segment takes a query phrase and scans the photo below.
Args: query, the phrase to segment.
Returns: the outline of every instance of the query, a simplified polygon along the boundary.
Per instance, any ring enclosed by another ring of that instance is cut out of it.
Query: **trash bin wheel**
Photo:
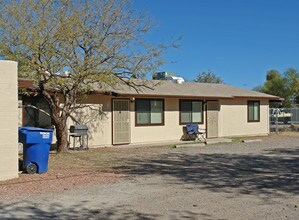
[[[33,163],[30,163],[28,166],[27,164],[26,171],[28,174],[32,174],[37,173],[37,165]]]

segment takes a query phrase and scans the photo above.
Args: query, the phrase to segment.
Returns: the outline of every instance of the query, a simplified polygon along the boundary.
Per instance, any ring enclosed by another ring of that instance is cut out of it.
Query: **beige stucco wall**
[[[112,115],[111,110],[112,106],[112,97],[100,95],[91,95],[84,102],[89,104],[91,108],[85,108],[77,111],[76,118],[81,124],[86,124],[89,129],[89,143],[90,147],[103,146],[108,146],[112,145]],[[164,104],[165,108],[164,119],[165,124],[160,126],[135,126],[135,114],[134,110],[135,102],[130,102],[130,111],[131,143],[146,143],[151,142],[174,141],[179,141],[183,134],[183,126],[179,124],[179,99],[171,98],[166,98]],[[70,119],[67,125],[75,124]],[[199,127],[204,128],[204,124]]]
[[[219,131],[218,129],[219,137],[253,135],[265,135],[269,133],[269,113],[268,100],[261,101],[260,111],[260,122],[247,122],[247,99],[227,99],[225,100],[219,100],[220,108],[218,120]],[[111,111],[112,99],[114,97],[99,95],[91,95],[84,102],[90,105],[90,108],[86,108],[82,110],[78,110],[76,117],[81,124],[86,124],[89,128],[89,147],[106,146],[112,146],[112,115]],[[165,124],[161,126],[136,126],[135,123],[134,101],[130,103],[131,142],[132,144],[156,142],[179,141],[183,134],[183,126],[179,124],[179,99],[175,98],[164,98],[164,104],[165,108],[164,117]],[[204,129],[207,125],[203,124],[199,127]],[[206,113],[204,113],[204,123],[206,119]],[[68,124],[75,124],[70,120]]]
[[[178,141],[182,138],[183,132],[183,125],[179,125],[179,99],[175,98],[164,98],[164,125],[158,126],[135,126],[135,118],[134,105],[132,105],[131,114],[131,139],[132,143],[142,143],[153,142],[174,141]],[[201,124],[199,128],[205,128],[205,124]]]
[[[231,99],[233,100],[220,100],[219,123],[219,137],[234,136],[257,135],[265,135],[269,133],[269,100],[261,100],[260,105],[260,122],[247,122],[247,103],[248,99]]]
[[[89,104],[91,108],[85,108],[77,111],[76,118],[81,124],[86,124],[89,129],[89,146],[108,146],[112,145],[112,115],[111,110],[112,106],[112,97],[100,95],[91,95],[84,102]],[[135,116],[134,107],[135,103],[133,102],[130,103],[130,111],[131,143],[144,143],[151,142],[170,141],[175,140],[179,141],[183,134],[183,128],[179,124],[179,116],[178,112],[179,104],[179,99],[165,99],[165,115],[164,113],[165,125],[163,126],[135,126]],[[67,126],[74,124],[70,119]]]
[[[108,146],[112,144],[112,129],[111,125],[112,121],[111,114],[111,97],[107,96],[99,95],[91,95],[81,103],[89,105],[83,109],[78,109],[74,115],[79,124],[83,124],[88,126],[89,130],[89,146]],[[68,126],[75,124],[71,119],[68,122]]]
[[[23,104],[21,99],[22,98],[18,97],[18,126],[22,126],[22,122],[23,112],[22,104]]]
[[[132,106],[131,117],[131,139],[132,143],[140,143],[154,141],[179,140],[183,133],[182,128],[179,124],[178,103],[178,99],[165,99],[164,102],[164,125],[158,126],[135,126],[135,117],[134,106]]]
[[[0,119],[1,123],[0,130],[0,180],[4,180],[13,178],[18,177],[18,109],[17,86],[17,63],[12,61],[0,61]]]

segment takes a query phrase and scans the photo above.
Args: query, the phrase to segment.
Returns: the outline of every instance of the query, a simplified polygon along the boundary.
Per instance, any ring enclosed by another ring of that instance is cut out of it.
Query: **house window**
[[[260,102],[258,101],[248,101],[248,122],[259,122],[260,120]]]
[[[203,101],[195,100],[180,100],[180,124],[195,123],[203,124]]]
[[[163,125],[164,123],[164,100],[160,99],[137,99],[135,100],[136,118],[136,125]]]

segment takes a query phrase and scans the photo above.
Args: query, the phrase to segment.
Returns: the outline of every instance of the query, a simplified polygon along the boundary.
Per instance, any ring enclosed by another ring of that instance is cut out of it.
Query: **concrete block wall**
[[[5,180],[18,177],[18,103],[17,80],[17,62],[11,61],[6,61],[0,60],[0,126],[0,180]]]

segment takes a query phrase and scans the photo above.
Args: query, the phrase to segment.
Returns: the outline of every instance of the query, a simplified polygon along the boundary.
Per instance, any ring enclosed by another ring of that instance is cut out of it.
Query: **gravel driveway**
[[[0,218],[5,219],[27,218],[34,219],[223,219],[299,219],[299,138],[279,136],[264,137],[262,142],[222,144],[204,147],[187,147],[178,149],[157,147],[148,149],[149,153],[145,153],[128,156],[124,155],[125,165],[116,167],[115,172],[124,175],[116,182],[90,184],[83,187],[70,189],[63,192],[52,192],[15,199],[1,200]]]

